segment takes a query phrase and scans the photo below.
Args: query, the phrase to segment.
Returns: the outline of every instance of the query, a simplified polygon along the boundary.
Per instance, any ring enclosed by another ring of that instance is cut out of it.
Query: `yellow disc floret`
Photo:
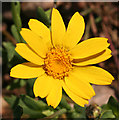
[[[47,74],[51,76],[53,76],[53,78],[60,79],[64,78],[66,75],[67,77],[69,72],[72,68],[70,55],[65,49],[61,48],[54,48],[52,49],[47,53],[46,58],[44,62],[45,63],[45,67],[44,68]]]

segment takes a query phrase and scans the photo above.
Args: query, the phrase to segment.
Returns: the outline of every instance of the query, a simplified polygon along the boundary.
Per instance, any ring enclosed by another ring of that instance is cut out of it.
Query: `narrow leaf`
[[[50,20],[51,13],[51,9],[50,9],[46,11],[45,10],[45,14],[46,14],[48,19]]]
[[[47,103],[46,105],[43,101],[39,100],[37,101],[30,97],[26,95],[21,95],[21,98],[22,100],[26,105],[27,106],[32,109],[35,110],[40,110],[47,109],[48,108]]]
[[[66,108],[68,110],[72,109],[71,108],[71,107],[68,103],[64,97],[62,97],[62,101],[61,99],[60,105],[62,108]]]
[[[40,6],[37,10],[37,12],[38,20],[42,22],[48,27],[50,26],[50,21],[45,13],[45,12]],[[47,12],[47,14],[48,14],[48,13]]]
[[[8,103],[9,105],[10,103],[10,106],[13,110],[19,102],[19,98],[13,95],[10,97],[4,97],[4,98]]]
[[[103,118],[115,118],[114,113],[113,115],[112,110],[107,110],[103,112],[101,116],[101,120]]]
[[[108,104],[109,108],[113,110],[112,111],[117,118],[119,118],[119,103],[114,99],[115,98],[111,96],[109,99]]]
[[[16,5],[15,2],[13,2],[11,3],[12,13],[13,19],[16,26],[19,32],[21,30],[22,24],[20,16],[20,7],[19,9],[20,5],[17,3]]]
[[[9,61],[10,62],[14,56],[15,52],[15,46],[10,42],[3,42],[3,45],[7,51],[8,62]]]
[[[44,110],[42,113],[47,116],[49,116],[55,113],[53,112],[55,111],[52,111],[48,109],[49,110]]]
[[[32,109],[27,106],[26,105],[20,98],[18,105],[20,105],[23,109],[23,114],[29,115],[31,119],[32,118],[42,118],[46,116],[42,114],[40,110],[36,110]]]
[[[12,120],[21,120],[21,117],[23,113],[23,108],[21,106],[17,105],[13,111],[14,119]]]
[[[11,27],[11,31],[14,37],[18,43],[22,41],[20,41],[21,38],[19,33],[15,25],[12,25]]]

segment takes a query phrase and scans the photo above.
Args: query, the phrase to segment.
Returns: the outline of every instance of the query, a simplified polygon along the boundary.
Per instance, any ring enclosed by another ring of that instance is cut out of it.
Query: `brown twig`
[[[88,39],[89,37],[90,30],[91,24],[90,20],[89,20],[86,26],[85,35],[84,36],[84,40]]]
[[[108,30],[105,24],[103,23],[102,22],[102,27],[104,31],[105,35],[108,39],[110,44],[110,49],[111,47],[113,57],[117,68],[119,71],[119,61],[116,54],[113,54],[117,52],[115,52],[116,50],[111,40],[111,38],[108,32]]]
[[[15,46],[17,42],[16,41],[7,30],[3,30],[2,33],[3,33]]]
[[[90,17],[91,25],[92,32],[93,32],[96,37],[97,35],[97,27],[96,26],[94,17],[92,13],[90,13]]]

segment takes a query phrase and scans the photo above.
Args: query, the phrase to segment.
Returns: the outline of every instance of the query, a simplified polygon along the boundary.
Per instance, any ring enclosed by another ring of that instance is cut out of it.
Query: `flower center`
[[[61,48],[54,48],[52,49],[47,53],[46,58],[44,61],[45,65],[44,70],[45,68],[46,73],[51,76],[53,76],[53,78],[60,79],[64,78],[66,75],[67,77],[69,72],[72,68],[70,55],[65,49]]]

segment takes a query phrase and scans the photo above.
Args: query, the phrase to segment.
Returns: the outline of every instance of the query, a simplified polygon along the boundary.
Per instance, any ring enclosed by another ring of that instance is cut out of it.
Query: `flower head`
[[[53,8],[52,12],[51,23],[51,32],[44,24],[39,21],[35,19],[30,19],[29,24],[30,29],[22,28],[21,32],[20,32],[27,44],[23,43],[18,43],[15,49],[22,57],[29,61],[25,63],[19,64],[11,69],[10,76],[17,78],[22,78],[26,79],[31,78],[36,78],[33,88],[34,93],[36,97],[39,96],[42,98],[46,97],[47,103],[55,108],[57,107],[61,100],[62,96],[62,87],[67,94],[68,94],[71,99],[81,106],[88,104],[88,99],[95,95],[95,93],[90,83],[101,85],[106,85],[111,84],[112,80],[114,79],[112,75],[106,71],[101,68],[89,65],[98,63],[103,61],[111,57],[111,51],[112,50],[108,49],[109,43],[107,42],[108,38],[99,37],[91,38],[84,41],[78,44],[84,32],[85,25],[83,17],[77,12],[73,15],[70,21],[66,30],[64,23],[60,14],[58,10]]]

